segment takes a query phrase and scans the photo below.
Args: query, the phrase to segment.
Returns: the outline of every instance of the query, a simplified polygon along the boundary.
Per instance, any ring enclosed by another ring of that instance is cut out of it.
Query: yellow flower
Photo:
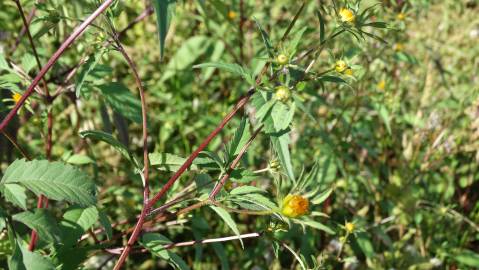
[[[339,73],[340,73],[344,72],[347,68],[348,67],[345,61],[341,60],[338,60],[335,65],[335,70]]]
[[[349,9],[345,8],[341,8],[339,12],[340,20],[343,22],[351,23],[355,20],[355,16],[353,12]]]
[[[350,222],[348,222],[345,224],[345,228],[346,232],[350,234],[354,232],[355,228],[355,224]]]
[[[393,45],[393,49],[398,52],[403,51],[404,49],[404,45],[401,43],[396,43]]]
[[[347,68],[344,73],[349,76],[353,76],[353,70],[351,68]]]
[[[299,195],[294,195],[288,194],[285,198],[282,205],[282,211],[281,209],[282,214],[288,217],[295,218],[299,217],[305,214],[309,211],[309,200]]]
[[[399,12],[401,13],[397,14],[397,19],[402,21],[403,20],[404,20],[406,16],[405,15],[403,12]]]
[[[230,20],[234,20],[237,16],[237,13],[233,11],[229,11],[227,15]]]
[[[379,90],[384,90],[386,86],[386,84],[385,80],[382,80],[378,82],[377,87]]]
[[[289,99],[291,95],[290,90],[285,86],[280,86],[276,88],[276,90],[275,95],[276,99],[282,102],[287,102]]]
[[[276,60],[279,65],[284,65],[288,64],[289,58],[285,54],[281,54],[277,56]]]
[[[22,97],[23,96],[17,93],[15,93],[12,95],[12,99],[13,99],[15,103],[18,103]]]

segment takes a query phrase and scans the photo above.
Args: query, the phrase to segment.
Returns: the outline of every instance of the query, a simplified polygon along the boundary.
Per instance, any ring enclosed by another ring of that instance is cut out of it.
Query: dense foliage
[[[477,0],[321,0],[317,1],[191,0],[106,1],[92,0],[6,0],[0,2],[0,232],[0,269],[331,269],[479,269],[479,90],[479,29]]]

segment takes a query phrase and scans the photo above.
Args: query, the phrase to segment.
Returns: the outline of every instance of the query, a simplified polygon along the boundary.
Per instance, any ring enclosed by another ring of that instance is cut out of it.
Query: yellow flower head
[[[288,194],[284,199],[281,212],[284,215],[291,218],[296,218],[301,216],[305,214],[309,211],[309,200],[299,195],[294,195]]]
[[[397,19],[402,21],[403,20],[404,20],[406,16],[405,15],[402,11],[401,13],[397,14]]]
[[[339,12],[340,20],[343,22],[350,23],[354,22],[355,18],[354,12],[349,9],[345,8],[341,8]]]
[[[14,93],[12,96],[13,101],[14,99],[15,104],[19,102],[22,97],[23,96],[17,93]]]
[[[288,56],[287,56],[284,54],[279,54],[276,59],[277,63],[280,65],[284,65],[288,64],[289,60]]]
[[[234,20],[237,16],[237,13],[233,11],[229,11],[227,15],[230,20]]]
[[[353,76],[353,70],[351,68],[347,68],[344,73],[349,76]]]
[[[348,67],[345,61],[341,60],[338,60],[335,64],[335,70],[339,73],[341,73],[345,71]]]
[[[346,232],[350,234],[354,232],[355,228],[355,224],[350,222],[348,222],[345,224],[345,228]]]
[[[404,45],[401,43],[396,43],[393,45],[393,49],[398,52],[403,51],[404,49]]]
[[[377,87],[379,90],[384,90],[386,86],[386,84],[385,80],[382,80],[378,82]]]
[[[275,97],[278,100],[282,102],[287,102],[289,99],[291,95],[289,88],[285,86],[280,86],[276,88]]]

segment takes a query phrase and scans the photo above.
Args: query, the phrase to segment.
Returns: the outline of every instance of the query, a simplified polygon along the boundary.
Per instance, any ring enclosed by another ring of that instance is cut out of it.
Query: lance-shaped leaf
[[[171,21],[175,14],[176,0],[153,0],[153,3],[156,15],[157,21],[157,30],[159,35],[160,45],[160,52],[161,58],[163,58],[166,38]]]
[[[27,161],[23,159],[14,161],[6,170],[1,182],[2,185],[14,183],[22,185],[33,192],[37,195],[44,195],[50,199],[62,201],[67,201],[81,205],[88,206],[96,203],[96,188],[94,183],[87,174],[69,165],[59,162],[50,162],[46,160],[39,160]]]

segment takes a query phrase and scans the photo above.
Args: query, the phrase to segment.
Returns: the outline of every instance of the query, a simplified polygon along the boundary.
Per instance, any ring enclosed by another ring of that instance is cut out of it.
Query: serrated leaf
[[[14,161],[7,169],[2,179],[2,184],[15,183],[22,185],[33,192],[37,195],[44,195],[50,199],[75,203],[86,206],[92,205],[96,203],[96,188],[94,183],[87,174],[69,165],[59,162],[50,162],[46,160],[39,160],[27,161],[23,159]]]
[[[159,35],[160,47],[160,55],[163,60],[164,53],[165,42],[169,27],[170,27],[171,21],[175,14],[176,0],[153,0],[153,4],[156,15],[157,23],[157,30]]]
[[[3,52],[1,52],[0,55],[0,70],[10,70],[10,68],[7,61],[6,60]]]
[[[32,55],[27,53],[23,55],[21,61],[21,65],[23,69],[24,72],[28,74],[37,64],[36,63],[35,57]]]
[[[216,206],[210,205],[210,208],[214,210],[225,222],[238,237],[240,234],[240,233],[235,222],[232,218],[230,214],[224,209]],[[239,239],[243,248],[244,248],[243,242],[242,239]]]
[[[83,131],[79,134],[81,138],[88,138],[102,141],[108,144],[113,147],[128,160],[138,168],[140,168],[138,161],[132,156],[125,145],[121,143],[112,136],[112,135],[102,131],[90,130],[86,130],[88,131]]]
[[[113,110],[120,114],[121,114],[130,120],[137,123],[141,123],[142,121],[141,103],[139,99],[133,95],[127,87],[123,84],[119,82],[111,82],[107,84],[96,85],[105,98],[107,103],[111,106]]]
[[[36,209],[34,213],[27,211],[16,214],[12,216],[13,220],[23,223],[31,229],[37,232],[40,238],[50,242],[60,242],[60,230],[57,225],[57,222],[53,216],[45,209]]]
[[[270,113],[273,123],[275,130],[278,132],[282,131],[288,128],[292,121],[294,115],[295,109],[295,103],[293,103],[289,106],[281,102],[276,102],[272,108]]]
[[[5,184],[4,187],[4,196],[6,200],[19,207],[25,210],[27,209],[26,201],[27,199],[26,190],[23,186],[16,184]]]

